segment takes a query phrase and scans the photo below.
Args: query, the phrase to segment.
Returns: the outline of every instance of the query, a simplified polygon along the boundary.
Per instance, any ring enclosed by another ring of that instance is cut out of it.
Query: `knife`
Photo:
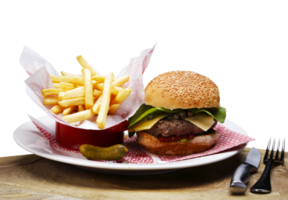
[[[261,154],[257,149],[253,147],[247,155],[245,159],[242,164],[238,166],[232,177],[230,185],[230,191],[235,194],[244,194],[247,188],[247,184],[250,176],[250,172],[257,171],[258,168],[260,163],[261,158]]]

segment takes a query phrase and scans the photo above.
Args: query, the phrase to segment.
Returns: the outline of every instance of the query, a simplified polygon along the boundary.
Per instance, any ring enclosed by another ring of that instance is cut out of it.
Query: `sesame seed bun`
[[[207,77],[191,71],[172,71],[160,75],[151,80],[145,89],[145,104],[150,105],[154,107],[162,107],[168,109],[174,109],[205,108],[220,107],[220,100],[219,91],[217,85],[211,80]]]

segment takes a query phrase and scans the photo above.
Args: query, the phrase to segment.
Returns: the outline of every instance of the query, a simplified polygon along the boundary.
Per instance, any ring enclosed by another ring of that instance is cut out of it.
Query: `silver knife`
[[[250,172],[257,171],[258,168],[260,163],[261,158],[261,154],[257,149],[253,147],[247,155],[245,159],[242,164],[238,166],[231,180],[230,187],[230,191],[235,194],[244,194],[247,188],[247,184],[250,176]]]

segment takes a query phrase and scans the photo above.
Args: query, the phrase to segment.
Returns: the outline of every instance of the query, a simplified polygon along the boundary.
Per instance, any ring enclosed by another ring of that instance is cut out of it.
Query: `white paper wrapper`
[[[43,102],[42,89],[54,87],[50,78],[49,73],[55,76],[59,76],[59,75],[52,65],[35,52],[28,47],[24,46],[22,53],[20,57],[20,63],[24,69],[30,77],[24,82],[27,84],[27,94],[40,108],[44,110],[47,114],[58,122],[64,124],[78,128],[87,129],[99,130],[98,126],[96,122],[96,117],[84,121],[79,123],[70,124],[61,119],[62,114],[57,115],[53,114],[50,110],[52,106],[45,106],[41,103]],[[141,53],[139,57],[132,58],[127,66],[123,68],[117,77],[125,75],[130,75],[130,80],[121,87],[127,88],[131,88],[132,92],[126,100],[120,104],[120,106],[117,111],[114,115],[108,115],[107,118],[105,129],[116,125],[126,120],[134,114],[139,106],[144,103],[144,92],[143,77],[142,75],[147,67],[155,47],[145,50]]]

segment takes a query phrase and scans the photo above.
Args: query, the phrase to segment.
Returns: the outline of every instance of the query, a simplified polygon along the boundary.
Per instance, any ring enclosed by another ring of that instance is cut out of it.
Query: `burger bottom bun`
[[[216,142],[218,138],[218,137],[217,133],[212,133],[195,136],[187,142],[162,142],[156,137],[149,134],[144,131],[140,131],[142,132],[137,132],[137,142],[150,152],[155,154],[166,155],[187,155],[204,151],[208,149],[213,146]]]

